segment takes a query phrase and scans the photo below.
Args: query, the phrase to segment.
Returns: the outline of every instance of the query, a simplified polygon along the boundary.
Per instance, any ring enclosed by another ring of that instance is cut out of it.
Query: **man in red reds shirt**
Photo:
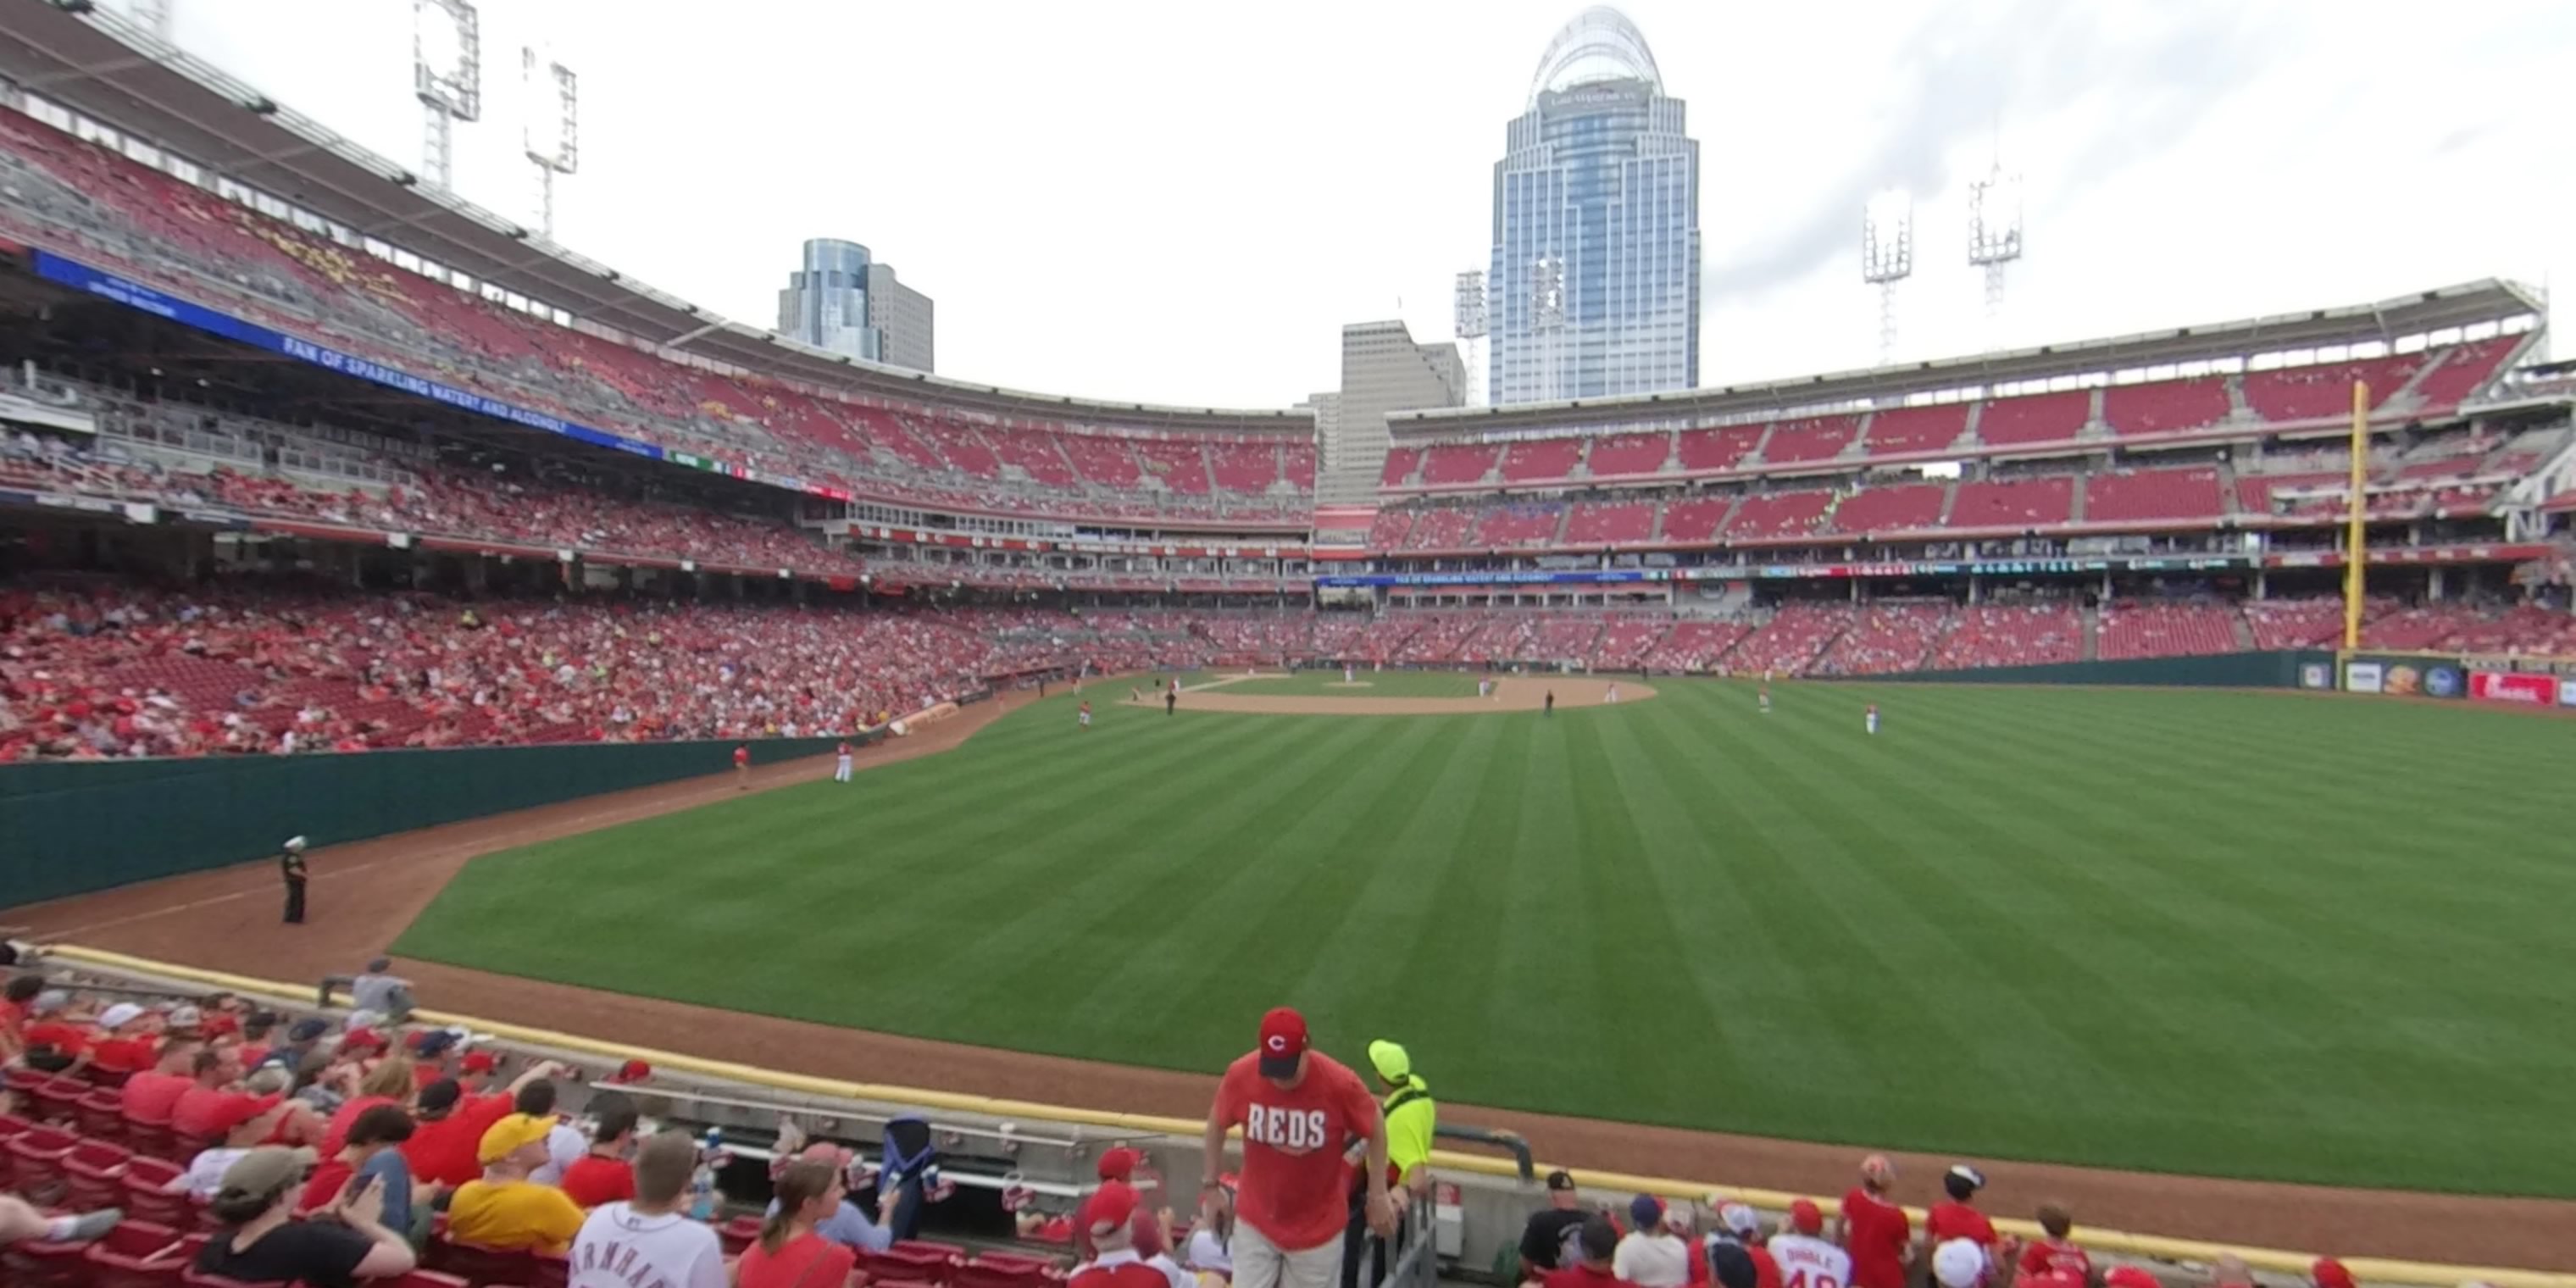
[[[1202,1220],[1210,1220],[1230,1127],[1243,1127],[1244,1161],[1236,1202],[1233,1288],[1329,1288],[1338,1278],[1348,1206],[1344,1151],[1353,1138],[1367,1141],[1365,1217],[1370,1228],[1384,1238],[1396,1223],[1387,1190],[1387,1148],[1379,1108],[1366,1085],[1346,1066],[1308,1047],[1307,1023],[1295,1010],[1280,1007],[1264,1015],[1257,1049],[1233,1062],[1222,1079],[1203,1134]]]
[[[1842,1242],[1852,1255],[1854,1288],[1906,1288],[1907,1266],[1910,1256],[1910,1218],[1887,1195],[1896,1173],[1892,1163],[1884,1155],[1872,1154],[1861,1165],[1861,1183],[1845,1194],[1840,1211]]]
[[[2045,1237],[2026,1245],[2017,1265],[2022,1278],[2053,1274],[2071,1278],[2080,1284],[2089,1282],[2091,1270],[2089,1255],[2071,1240],[2072,1216],[2062,1205],[2046,1204],[2038,1208],[2037,1216]]]

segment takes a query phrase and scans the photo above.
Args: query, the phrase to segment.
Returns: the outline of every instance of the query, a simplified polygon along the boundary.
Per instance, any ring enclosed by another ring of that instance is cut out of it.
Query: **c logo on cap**
[[[1273,1035],[1266,1040],[1268,1048],[1274,1051],[1284,1051],[1287,1044],[1283,1035]]]

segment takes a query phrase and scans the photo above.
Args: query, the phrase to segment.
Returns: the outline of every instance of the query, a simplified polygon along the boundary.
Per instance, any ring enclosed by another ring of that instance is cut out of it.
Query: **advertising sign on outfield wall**
[[[2476,671],[2469,676],[2469,691],[2471,696],[2480,700],[2546,706],[2562,699],[2563,682],[2546,675],[2509,672]]]
[[[2329,689],[2333,687],[2332,669],[2327,663],[2318,662],[2303,664],[2300,669],[2300,687],[2307,689]]]
[[[2456,662],[2405,656],[2383,656],[2346,660],[2344,687],[2348,692],[2451,699],[2465,697],[2469,690],[2467,672]]]
[[[2563,707],[2576,708],[2576,679],[2564,679],[2559,682],[2558,703]]]

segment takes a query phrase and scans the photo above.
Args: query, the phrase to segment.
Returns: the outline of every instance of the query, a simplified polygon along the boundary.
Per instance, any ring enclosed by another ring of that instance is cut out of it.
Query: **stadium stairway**
[[[2068,522],[2075,524],[2080,524],[2086,521],[2086,499],[2087,487],[2079,485],[2073,488],[2072,491]]]
[[[2082,630],[2082,641],[2081,660],[2089,662],[2098,660],[2099,612],[2097,607],[2088,606],[2080,609],[2078,615]]]
[[[2251,625],[2242,611],[2238,609],[2230,613],[2229,620],[2238,651],[2253,651],[2259,647]]]

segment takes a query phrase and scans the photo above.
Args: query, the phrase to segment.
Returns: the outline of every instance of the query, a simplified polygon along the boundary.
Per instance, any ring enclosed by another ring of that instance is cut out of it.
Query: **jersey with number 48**
[[[1766,1245],[1779,1266],[1783,1288],[1848,1288],[1851,1272],[1851,1259],[1844,1250],[1820,1238],[1793,1234],[1776,1236]]]

